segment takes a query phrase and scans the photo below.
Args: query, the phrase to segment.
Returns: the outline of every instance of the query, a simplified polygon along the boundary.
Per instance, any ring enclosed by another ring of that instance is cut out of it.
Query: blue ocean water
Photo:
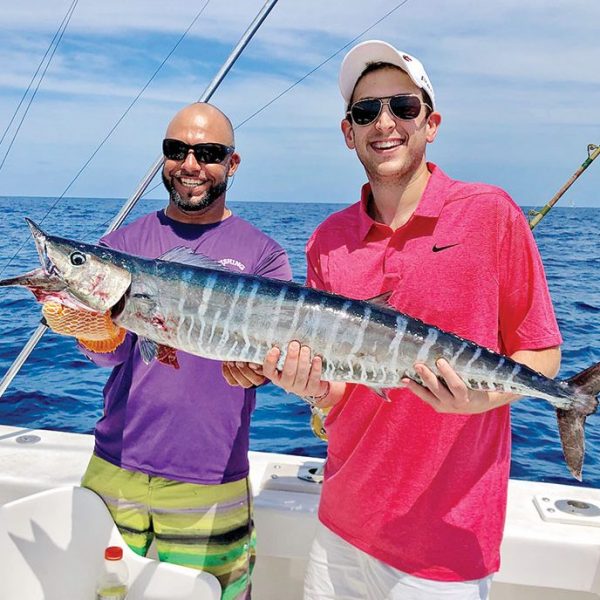
[[[600,219],[600,208],[558,208],[553,209],[535,230],[564,340],[561,377],[567,377],[600,360],[600,249],[597,241]],[[79,354],[71,340],[48,331],[0,401],[0,423],[25,427],[46,428],[85,433],[91,432],[102,411],[102,388],[109,372],[91,364]],[[23,218],[30,217],[50,233],[94,243],[103,233],[122,204],[120,199],[63,199],[47,214],[54,203],[53,199],[36,198],[0,197],[0,210],[3,218],[0,222],[0,277],[7,277],[38,267],[38,259]],[[513,456],[511,474],[512,478],[570,484],[577,484],[565,467],[558,437],[554,409],[545,401],[526,399],[513,405]],[[308,407],[297,398],[269,385],[259,390],[251,431],[251,449],[324,457],[326,445],[310,432]],[[251,221],[281,243],[289,253],[296,281],[302,282],[305,270],[304,245],[309,235],[324,218],[342,206],[334,204],[253,203],[231,203],[234,211]],[[0,374],[4,374],[39,323],[40,309],[28,292],[14,289],[0,290]],[[600,412],[588,418],[586,462],[584,468],[584,485],[600,488]],[[164,206],[162,201],[142,200],[127,220]]]

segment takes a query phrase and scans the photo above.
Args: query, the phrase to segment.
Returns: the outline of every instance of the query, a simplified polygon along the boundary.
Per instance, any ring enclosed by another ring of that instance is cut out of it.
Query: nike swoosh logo
[[[434,252],[438,252],[458,245],[461,243],[453,243],[455,244],[451,244],[443,246],[439,246],[435,245],[432,247],[432,251]]]

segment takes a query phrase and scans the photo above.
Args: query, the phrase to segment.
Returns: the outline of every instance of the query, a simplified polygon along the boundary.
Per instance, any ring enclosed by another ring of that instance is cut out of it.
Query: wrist
[[[324,400],[329,394],[331,390],[331,384],[329,381],[325,381],[325,389],[321,394],[317,395],[313,395],[303,396],[302,398],[311,405],[313,406]]]

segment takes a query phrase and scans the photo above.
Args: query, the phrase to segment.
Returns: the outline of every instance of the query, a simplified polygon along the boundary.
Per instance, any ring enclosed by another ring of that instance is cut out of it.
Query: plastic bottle
[[[104,556],[104,568],[97,585],[96,590],[96,600],[125,600],[127,596],[129,572],[127,566],[123,560],[123,551],[121,547],[117,546],[110,546],[105,549]]]

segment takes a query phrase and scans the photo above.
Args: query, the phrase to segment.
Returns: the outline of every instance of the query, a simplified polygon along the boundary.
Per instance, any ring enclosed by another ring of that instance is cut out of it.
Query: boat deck
[[[502,565],[492,587],[492,600],[583,600],[600,598],[600,490],[588,488],[510,480],[508,512],[502,551]],[[254,580],[255,596],[261,600],[281,600],[281,590],[286,589],[286,600],[300,599],[304,567],[315,528],[320,484],[299,479],[296,473],[311,474],[322,461],[298,456],[258,452],[250,452],[251,478],[255,496],[255,518],[258,532],[257,561]],[[37,492],[60,486],[78,485],[93,449],[93,437],[88,435],[0,426],[0,504]]]

